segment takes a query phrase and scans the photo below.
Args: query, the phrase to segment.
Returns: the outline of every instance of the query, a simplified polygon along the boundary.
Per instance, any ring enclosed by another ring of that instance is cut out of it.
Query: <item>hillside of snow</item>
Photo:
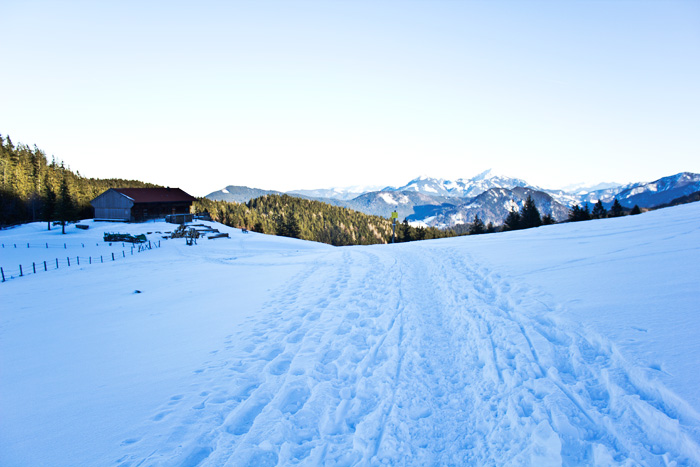
[[[0,466],[52,465],[150,466],[291,465],[700,465],[700,286],[700,202],[628,217],[542,227],[523,231],[401,244],[342,248],[252,233],[206,223],[232,236],[228,239],[199,239],[197,245],[187,246],[184,239],[161,239],[174,226],[162,223],[109,224],[86,221],[89,231],[69,227],[65,236],[41,223],[0,231],[0,263],[9,279],[0,285]],[[103,232],[146,233],[155,249],[132,253],[129,245],[103,243]],[[18,265],[40,264],[37,273],[18,278]]]

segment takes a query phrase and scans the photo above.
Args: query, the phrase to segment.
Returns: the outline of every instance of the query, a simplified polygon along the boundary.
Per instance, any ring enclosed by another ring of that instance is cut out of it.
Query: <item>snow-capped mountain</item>
[[[605,205],[611,205],[616,197],[623,207],[632,207],[636,205],[643,208],[656,206],[667,203],[677,198],[691,194],[700,190],[700,174],[685,172],[661,178],[652,182],[634,183],[618,187],[590,192],[581,196],[581,202],[595,203],[599,198]]]
[[[521,207],[528,194],[531,194],[542,214],[551,214],[555,220],[565,220],[572,205],[594,204],[600,199],[607,208],[611,205],[616,197],[624,207],[632,208],[635,204],[642,208],[648,208],[667,203],[676,198],[700,191],[700,174],[685,172],[648,182],[613,185],[606,183],[588,186],[571,186],[575,191],[544,189],[529,184],[524,180],[510,177],[488,170],[471,178],[450,180],[420,176],[399,187],[388,187],[378,190],[374,187],[353,187],[290,191],[287,195],[314,199],[366,213],[388,217],[394,210],[398,211],[400,219],[407,218],[412,221],[444,227],[471,222],[476,213],[485,222],[502,223],[511,206]],[[208,199],[242,202],[267,194],[282,194],[279,192],[243,187],[230,186],[207,195]]]
[[[349,200],[356,198],[361,195],[369,192],[380,191],[383,187],[374,185],[354,185],[356,186],[329,188],[325,189],[309,189],[293,190],[286,193],[290,195],[300,195],[306,197],[317,199],[327,198],[325,199]]]
[[[409,218],[418,220],[437,215],[445,209],[453,207],[461,201],[459,198],[440,196],[432,196],[413,191],[379,191],[364,194],[352,200],[348,200],[341,205],[367,214],[387,217],[394,211],[398,212],[399,219]]]
[[[491,222],[495,225],[501,224],[512,208],[518,211],[522,208],[528,196],[531,196],[542,216],[548,214],[556,221],[565,220],[568,216],[569,209],[554,199],[546,192],[524,187],[515,187],[511,189],[503,188],[492,188],[465,203],[452,207],[446,207],[438,214],[431,218],[421,220],[427,225],[439,227],[452,227],[456,225],[471,223],[476,215],[485,223]]]
[[[562,191],[570,193],[588,193],[594,191],[603,190],[611,188],[615,188],[621,186],[621,183],[613,182],[602,182],[594,184],[578,183],[565,186],[558,189],[558,191]]]
[[[493,170],[488,170],[468,179],[459,178],[453,181],[451,180],[439,179],[421,176],[411,181],[407,184],[398,188],[388,187],[383,191],[413,191],[428,195],[433,195],[449,197],[470,198],[477,196],[486,191],[492,188],[508,188],[521,187],[538,188],[529,184],[524,180],[496,174]]]
[[[280,195],[284,193],[277,191],[246,187],[247,186],[238,186],[230,185],[222,189],[215,191],[207,195],[206,198],[216,201],[223,201],[241,203],[249,202],[252,199],[271,194],[276,194]]]

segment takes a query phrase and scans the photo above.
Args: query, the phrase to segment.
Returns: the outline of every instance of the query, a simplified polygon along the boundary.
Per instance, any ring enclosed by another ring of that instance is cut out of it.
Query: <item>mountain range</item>
[[[477,215],[486,223],[500,224],[511,209],[520,210],[528,196],[532,197],[541,214],[550,214],[557,222],[568,218],[569,209],[574,205],[595,204],[599,199],[607,209],[617,199],[624,208],[632,208],[635,204],[642,208],[649,208],[668,203],[677,198],[700,191],[700,174],[685,172],[661,178],[652,182],[641,182],[622,185],[611,183],[600,183],[591,187],[575,186],[558,190],[546,189],[532,185],[521,179],[497,174],[489,170],[468,179],[447,180],[421,176],[400,187],[387,186],[383,188],[362,186],[309,190],[289,191],[287,195],[317,200],[369,214],[388,217],[392,211],[397,211],[400,219],[407,219],[414,224],[445,228],[468,223]],[[206,195],[207,199],[242,203],[254,198],[270,194],[283,194],[282,192],[232,185]]]

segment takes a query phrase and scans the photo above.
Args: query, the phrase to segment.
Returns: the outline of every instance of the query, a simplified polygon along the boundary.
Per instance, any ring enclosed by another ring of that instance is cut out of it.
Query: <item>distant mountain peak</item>
[[[471,178],[471,180],[482,180],[490,178],[493,178],[498,175],[496,175],[494,170],[492,169],[488,169],[484,171]]]

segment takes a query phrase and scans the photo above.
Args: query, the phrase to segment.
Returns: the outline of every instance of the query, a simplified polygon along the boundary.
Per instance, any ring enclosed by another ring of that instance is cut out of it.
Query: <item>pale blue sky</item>
[[[0,1],[0,35],[2,54],[0,132],[20,142],[35,144],[87,176],[133,178],[179,187],[199,196],[232,184],[284,190],[362,184],[402,184],[420,174],[449,178],[467,178],[489,168],[548,188],[578,182],[650,180],[682,171],[700,172],[700,1],[323,1],[139,2],[12,1]]]

